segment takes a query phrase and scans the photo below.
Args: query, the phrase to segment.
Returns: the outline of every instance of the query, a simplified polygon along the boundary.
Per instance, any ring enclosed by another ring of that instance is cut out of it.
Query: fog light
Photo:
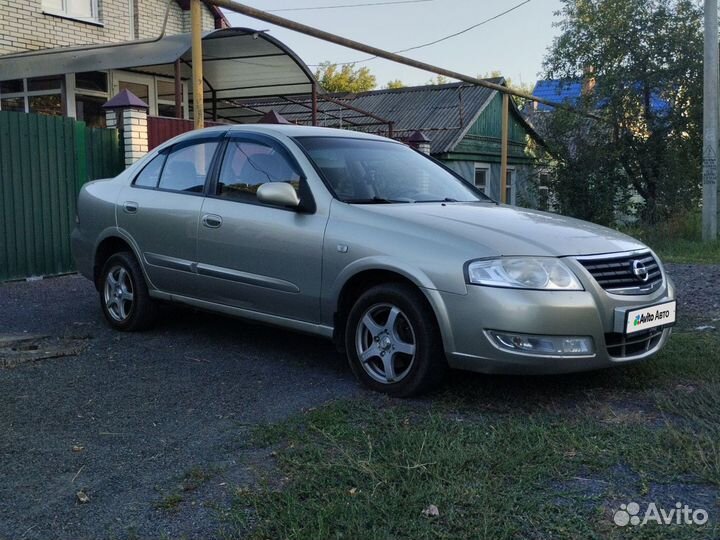
[[[488,333],[499,348],[518,353],[553,356],[585,356],[594,354],[594,345],[591,337],[575,336],[545,336],[488,331]]]

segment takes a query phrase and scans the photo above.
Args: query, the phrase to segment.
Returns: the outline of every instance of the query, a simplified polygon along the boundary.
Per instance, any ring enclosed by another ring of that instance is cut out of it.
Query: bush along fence
[[[117,130],[87,127],[85,123],[70,118],[0,111],[0,281],[37,276],[62,274],[74,270],[70,247],[70,234],[74,226],[77,194],[81,186],[90,180],[115,176],[124,169],[124,157]]]

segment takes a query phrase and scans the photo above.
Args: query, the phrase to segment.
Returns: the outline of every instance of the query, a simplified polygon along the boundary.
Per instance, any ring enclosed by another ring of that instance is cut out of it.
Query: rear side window
[[[166,190],[196,193],[202,193],[205,181],[218,145],[218,141],[206,141],[185,146],[173,151],[168,156],[160,180],[158,187]]]
[[[270,182],[288,182],[299,192],[301,176],[284,154],[272,146],[252,141],[230,140],[228,145],[221,169],[216,192],[216,196],[237,200],[256,201],[256,192],[260,185]]]
[[[150,187],[154,188],[157,186],[166,156],[165,154],[158,154],[145,166],[135,179],[134,185],[144,187]]]

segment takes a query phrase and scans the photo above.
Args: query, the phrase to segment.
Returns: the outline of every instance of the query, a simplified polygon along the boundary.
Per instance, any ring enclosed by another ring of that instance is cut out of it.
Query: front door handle
[[[128,213],[133,214],[137,212],[139,206],[137,202],[131,201],[127,201],[123,203],[124,212]]]
[[[219,228],[222,224],[222,217],[218,215],[212,214],[205,214],[202,218],[203,225],[209,228]]]

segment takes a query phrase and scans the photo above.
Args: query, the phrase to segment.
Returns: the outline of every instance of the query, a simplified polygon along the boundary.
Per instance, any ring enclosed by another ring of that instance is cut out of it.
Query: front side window
[[[160,189],[175,191],[195,193],[202,193],[206,178],[210,168],[214,154],[218,146],[218,141],[205,141],[184,146],[172,151],[168,156],[158,185]]]
[[[340,200],[350,203],[412,203],[456,201],[473,202],[490,200],[464,181],[430,159],[402,144],[387,141],[355,138],[325,137],[300,137],[295,140],[303,147],[314,164],[322,173],[326,181]]]
[[[272,146],[252,141],[230,140],[225,155],[221,169],[216,191],[216,195],[225,198],[250,201],[255,201],[258,187],[266,182],[289,182],[298,192],[301,177],[295,168],[281,152]]]

